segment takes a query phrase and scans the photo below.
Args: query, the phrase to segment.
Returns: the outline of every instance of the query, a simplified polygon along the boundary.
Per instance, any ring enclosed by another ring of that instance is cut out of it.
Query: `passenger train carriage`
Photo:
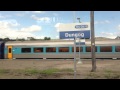
[[[67,40],[63,40],[53,41],[49,40],[51,41],[16,41],[0,42],[0,59],[23,59],[21,58],[28,59],[44,59],[44,58],[48,59],[53,58],[51,59],[57,58],[61,58],[65,59],[70,58],[74,58],[74,41]],[[111,40],[96,40],[95,42],[95,46],[96,58],[120,58],[120,40],[115,40],[109,39]],[[91,42],[90,40],[86,40],[85,43],[85,45],[80,45],[80,57],[83,58],[91,58]],[[76,56],[78,59],[79,55],[79,45],[77,45],[76,50]]]

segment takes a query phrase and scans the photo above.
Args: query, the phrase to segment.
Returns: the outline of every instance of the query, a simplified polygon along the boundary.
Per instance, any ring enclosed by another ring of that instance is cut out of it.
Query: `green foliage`
[[[44,37],[44,40],[51,40],[51,38],[49,37]]]
[[[62,72],[73,72],[75,70],[68,68],[64,69],[59,70]]]
[[[52,69],[41,70],[35,69],[28,69],[24,70],[24,73],[27,74],[48,74],[46,75],[52,74],[60,70],[56,69],[52,68]]]
[[[105,77],[107,79],[120,79],[120,72],[116,71],[109,70],[105,70],[104,78]]]
[[[0,69],[0,74],[8,73],[10,70],[6,69]]]
[[[31,37],[30,40],[37,40],[33,37]]]
[[[58,72],[61,70],[53,68],[52,68],[50,69],[43,70],[39,73],[49,75],[51,74],[55,74],[53,73]]]
[[[34,69],[28,69],[24,70],[24,73],[27,74],[39,74],[40,72],[40,70]]]
[[[7,37],[2,40],[6,41],[9,41],[10,39]]]
[[[28,69],[24,70],[24,73],[27,74],[44,74],[49,75],[53,74],[57,72],[73,72],[73,70],[71,69],[61,69],[51,68],[49,69],[42,70],[34,69]]]

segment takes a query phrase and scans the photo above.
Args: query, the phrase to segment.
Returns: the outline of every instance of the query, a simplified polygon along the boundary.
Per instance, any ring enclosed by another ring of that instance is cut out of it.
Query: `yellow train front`
[[[67,59],[74,58],[74,41],[66,40],[57,40],[55,41],[49,40],[47,41],[15,41],[1,42],[0,45],[0,58],[3,59],[11,59],[9,60],[16,59]],[[95,43],[95,50],[96,58],[109,58],[113,59],[114,58],[119,59],[120,57],[120,40],[114,40],[110,39],[112,40],[96,40]],[[91,58],[91,42],[90,40],[86,40],[85,43],[85,45],[80,45],[80,57],[82,58]],[[76,53],[76,58],[78,58],[79,56],[79,45],[77,45],[76,49],[77,55]]]

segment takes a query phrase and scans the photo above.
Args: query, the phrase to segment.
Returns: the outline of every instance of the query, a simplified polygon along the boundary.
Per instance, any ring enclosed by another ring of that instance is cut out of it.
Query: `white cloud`
[[[57,13],[53,13],[54,16],[58,16],[58,14]]]
[[[59,36],[56,36],[56,39],[59,39]]]
[[[33,36],[37,39],[44,39],[45,36]]]
[[[6,17],[11,17],[11,15],[1,15],[0,13],[0,18],[3,19],[8,18]]]
[[[105,20],[105,23],[110,23],[110,21],[109,20]]]
[[[25,11],[26,14],[30,13],[30,11]]]
[[[98,21],[93,22],[96,24],[98,24]]]
[[[36,15],[32,15],[31,18],[33,18],[33,19],[38,21],[43,22],[49,23],[51,19],[48,17],[37,17]]]
[[[61,23],[57,23],[56,25],[55,23],[55,27],[58,28]]]
[[[41,26],[35,25],[31,25],[33,26],[26,27],[19,29],[15,29],[14,27],[20,24],[17,23],[17,21],[13,20],[14,21],[10,20],[12,21],[5,20],[7,21],[3,20],[5,21],[0,21],[0,37],[3,38],[8,37],[12,39],[16,39],[18,37],[19,38],[23,38],[27,39],[27,37],[37,37],[38,38],[39,37],[40,39],[40,36],[37,36],[32,33],[35,32],[36,32],[41,30]]]
[[[120,36],[120,30],[119,32],[120,28],[120,23],[117,27],[118,33],[117,31],[117,36]]]
[[[17,13],[16,16],[18,16],[22,17],[26,14],[24,13]]]
[[[18,11],[18,12],[14,14],[17,16],[22,17],[30,13],[32,11]]]
[[[119,31],[120,29],[120,25],[119,24],[117,28],[118,28]]]
[[[116,33],[103,32],[101,32],[101,36],[104,37],[111,38],[112,39],[116,38],[117,34],[116,36]]]
[[[95,21],[95,24],[109,24],[111,22],[109,20],[106,20],[102,21]]]
[[[42,11],[32,11],[32,12],[37,14],[44,13],[46,12]]]
[[[19,31],[26,32],[36,32],[41,30],[41,26],[36,25],[32,25],[32,26],[25,28],[23,28]]]
[[[5,28],[18,26],[20,25],[16,20],[12,19],[10,20],[4,20],[0,21],[0,29],[4,29]]]
[[[0,18],[4,18],[6,17],[0,14]]]
[[[59,32],[59,25],[63,23],[56,23],[54,27],[55,27],[57,32]]]

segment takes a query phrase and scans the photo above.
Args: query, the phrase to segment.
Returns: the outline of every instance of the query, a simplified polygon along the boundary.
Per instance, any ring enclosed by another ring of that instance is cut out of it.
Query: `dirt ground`
[[[92,63],[91,59],[87,60],[85,60],[81,59],[82,63],[80,64],[79,65],[77,60],[76,63],[76,72],[75,74],[74,70],[75,72],[74,63],[75,65],[74,60],[31,60],[27,59],[29,60],[0,60],[0,72],[3,72],[1,73],[0,74],[0,79],[120,79],[120,60],[108,60],[102,59],[96,60],[96,65],[97,67],[96,72],[91,72],[92,67]],[[74,71],[61,72],[57,72],[51,75],[41,74],[23,74],[16,71],[27,69],[45,70],[50,69],[50,68],[61,69],[69,69]]]

